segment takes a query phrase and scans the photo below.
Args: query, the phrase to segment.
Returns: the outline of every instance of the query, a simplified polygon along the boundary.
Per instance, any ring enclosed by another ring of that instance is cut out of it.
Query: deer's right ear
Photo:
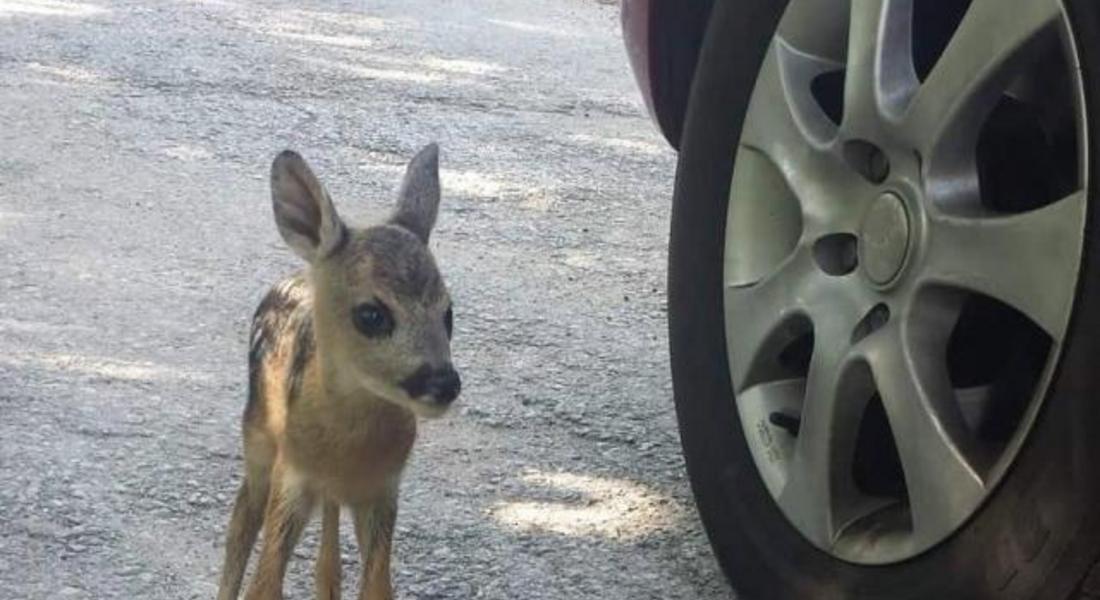
[[[329,255],[343,244],[347,232],[323,186],[300,155],[287,149],[279,154],[273,162],[271,172],[271,184],[273,205],[276,223],[283,238],[293,250],[311,264]]]

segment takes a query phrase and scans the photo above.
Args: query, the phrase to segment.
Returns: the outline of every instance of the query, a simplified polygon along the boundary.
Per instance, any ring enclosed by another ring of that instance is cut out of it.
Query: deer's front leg
[[[397,509],[397,491],[395,487],[372,502],[356,506],[354,512],[356,535],[363,565],[359,596],[359,600],[392,600],[393,596],[390,572],[390,560],[393,533]]]
[[[261,527],[268,502],[270,481],[269,465],[251,465],[247,468],[245,478],[240,487],[234,507],[226,539],[226,552],[218,596],[218,600],[237,600],[248,560]]]
[[[321,542],[315,572],[315,600],[340,600],[341,590],[341,571],[339,537],[339,523],[340,505],[330,500],[326,500],[323,504]]]
[[[264,523],[263,547],[257,569],[246,596],[247,600],[282,600],[282,590],[286,567],[294,548],[310,518],[314,502],[314,496],[305,486],[303,481],[284,465],[277,462],[273,470],[273,476]]]

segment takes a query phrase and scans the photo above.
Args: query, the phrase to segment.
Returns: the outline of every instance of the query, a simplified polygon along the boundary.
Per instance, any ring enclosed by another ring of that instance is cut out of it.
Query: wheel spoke
[[[736,337],[729,350],[729,359],[732,378],[739,392],[765,379],[778,368],[776,358],[781,350],[805,331],[798,321],[798,316],[806,316],[808,282],[816,273],[809,253],[800,247],[775,272],[758,282],[749,285],[730,287],[726,290],[726,318],[728,335]]]
[[[791,46],[801,51],[815,56],[826,57],[838,65],[842,65],[846,54],[848,15],[847,10],[838,10],[838,3],[813,0],[793,0],[787,7],[776,34]]]
[[[847,510],[856,505],[849,477],[852,453],[859,420],[869,394],[849,393],[843,374],[849,347],[840,336],[840,326],[819,327],[806,385],[799,432],[785,485],[777,500],[787,514],[805,534],[821,547],[831,547],[837,535],[849,519]]]
[[[941,152],[952,154],[972,151],[980,127],[1021,64],[1035,55],[1032,50],[1046,33],[1050,32],[1060,15],[1060,4],[1054,0],[1007,1],[1003,0],[973,0],[951,40],[929,75],[914,96],[905,117],[905,129],[910,140],[925,156],[934,161]]]
[[[773,497],[777,497],[785,484],[798,430],[785,429],[773,422],[773,415],[781,415],[791,419],[798,419],[802,409],[806,383],[805,379],[786,379],[760,384],[749,388],[738,394],[736,399],[746,440],[756,460],[761,476]]]
[[[917,81],[912,62],[911,41],[912,0],[851,0],[847,67],[846,71],[843,126],[848,137],[871,137],[876,130],[876,122],[880,115],[890,115],[898,111],[916,87]]]
[[[776,38],[770,48],[758,77],[741,137],[742,145],[757,150],[772,161],[800,202],[809,223],[821,221],[814,216],[835,209],[837,197],[847,196],[837,190],[850,190],[859,180],[844,163],[836,149],[836,127],[813,97],[810,84],[816,75],[841,68],[837,63],[804,54],[789,46],[780,38]]]
[[[930,237],[922,277],[923,281],[980,293],[1004,302],[1023,313],[1058,342],[1062,341],[1074,293],[1082,242],[1086,194],[1082,190],[1043,208],[1013,215],[978,217],[938,216],[930,222]]]
[[[905,476],[915,536],[934,535],[951,529],[967,517],[983,496],[985,487],[981,473],[983,460],[979,456],[955,398],[948,378],[944,357],[947,334],[940,334],[942,327],[926,328],[922,324],[912,326],[913,335],[901,334],[909,327],[892,325],[888,334],[879,336],[867,351],[867,358],[892,429]]]
[[[770,46],[757,79],[742,135],[742,143],[764,150],[770,157],[772,149],[790,150],[810,144],[820,147],[828,144],[836,134],[836,127],[813,97],[811,90],[812,80],[818,75],[841,68],[840,64],[803,53],[787,44],[782,38],[776,38]]]

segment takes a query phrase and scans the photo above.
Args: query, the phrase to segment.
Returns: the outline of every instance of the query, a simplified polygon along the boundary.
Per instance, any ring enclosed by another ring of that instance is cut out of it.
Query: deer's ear
[[[400,189],[396,208],[390,221],[407,229],[417,235],[426,244],[437,217],[440,200],[440,187],[438,167],[439,149],[437,143],[430,143],[419,151],[408,164]]]
[[[271,186],[275,220],[280,233],[290,248],[311,264],[327,256],[342,245],[347,232],[324,188],[302,157],[293,151],[287,150],[279,154],[273,162],[271,172]]]

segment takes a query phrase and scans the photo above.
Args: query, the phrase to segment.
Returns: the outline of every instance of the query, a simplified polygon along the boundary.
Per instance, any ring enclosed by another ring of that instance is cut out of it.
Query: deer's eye
[[[453,330],[453,307],[449,306],[444,316],[444,323],[447,333],[449,340],[452,336]]]
[[[353,309],[352,318],[354,325],[359,332],[368,337],[380,337],[389,335],[394,330],[394,322],[390,310],[380,302],[375,303],[364,303],[357,306]]]

